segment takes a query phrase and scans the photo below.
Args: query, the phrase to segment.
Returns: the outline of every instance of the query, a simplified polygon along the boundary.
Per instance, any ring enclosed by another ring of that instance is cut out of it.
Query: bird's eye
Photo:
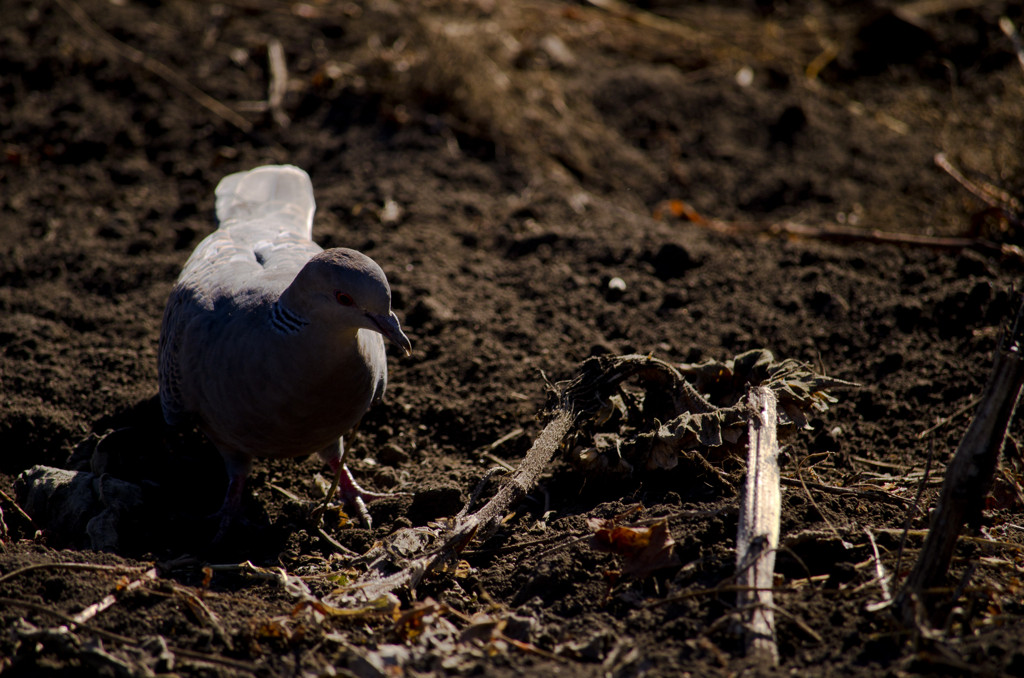
[[[343,306],[353,306],[355,302],[350,295],[340,291],[335,292],[336,299],[339,304]]]

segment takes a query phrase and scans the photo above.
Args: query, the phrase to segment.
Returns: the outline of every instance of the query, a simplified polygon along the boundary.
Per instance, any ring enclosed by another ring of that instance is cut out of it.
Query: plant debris
[[[622,575],[640,579],[645,578],[657,570],[680,565],[680,560],[673,548],[675,543],[670,534],[667,519],[661,519],[651,525],[634,527],[619,525],[613,520],[589,518],[586,523],[594,532],[590,544],[597,550],[617,554],[623,558]]]
[[[793,360],[777,361],[769,350],[750,350],[730,360],[674,365],[652,357],[636,355],[592,358],[585,363],[577,380],[591,380],[598,401],[590,407],[597,412],[579,427],[572,446],[571,459],[589,472],[631,473],[635,468],[650,470],[675,468],[682,461],[702,475],[719,475],[709,463],[741,457],[746,446],[747,394],[750,387],[765,385],[777,396],[782,431],[808,428],[812,414],[826,411],[836,399],[827,392],[829,388],[852,387],[856,384],[817,373],[809,365]]]

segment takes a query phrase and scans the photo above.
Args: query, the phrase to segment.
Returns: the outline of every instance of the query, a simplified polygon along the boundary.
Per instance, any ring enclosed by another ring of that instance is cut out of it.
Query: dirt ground
[[[754,673],[811,675],[1024,674],[1024,528],[1018,490],[1017,422],[989,508],[956,552],[947,594],[952,611],[930,638],[871,605],[885,599],[875,566],[884,565],[898,588],[918,551],[941,480],[987,377],[1009,294],[1024,267],[1018,252],[1024,165],[1024,71],[998,21],[1024,22],[1016,3],[962,1],[911,3],[894,12],[873,3],[790,2],[589,4],[541,0],[409,1],[4,0],[0,5],[0,491],[0,672],[13,675],[471,675],[661,676]],[[390,391],[365,419],[353,444],[351,469],[368,488],[397,494],[371,504],[372,530],[335,514],[322,535],[309,510],[318,497],[318,460],[258,461],[245,501],[246,522],[216,547],[209,542],[227,478],[215,450],[195,431],[167,431],[156,404],[156,351],[164,302],[187,255],[213,227],[213,188],[223,175],[268,163],[293,163],[310,172],[319,204],[313,233],[320,245],[357,247],[383,266],[415,353],[389,356]],[[360,555],[400,528],[420,528],[456,515],[498,459],[515,466],[543,426],[549,384],[568,378],[591,355],[641,353],[676,362],[723,361],[757,347],[860,385],[831,392],[839,401],[786,443],[781,543],[776,570],[779,669],[748,662],[735,622],[736,483],[714,483],[689,468],[593,475],[561,457],[491,539],[470,543],[459,568],[434,573],[376,609],[332,610],[324,602],[366,570]],[[98,543],[83,526],[93,515],[57,516],[45,505],[24,516],[19,474],[36,465],[93,470],[141,489],[141,502],[115,516],[117,540]],[[623,575],[621,557],[595,549],[587,519],[621,516],[620,523],[667,516],[676,564],[639,576]],[[963,183],[1002,187],[1006,210],[992,209]],[[68,622],[113,592],[116,602],[78,625]],[[966,177],[962,183],[935,162],[939,152]],[[915,242],[888,244],[874,232],[915,236]],[[874,237],[834,238],[838,227]],[[820,230],[794,236],[794,224]]]

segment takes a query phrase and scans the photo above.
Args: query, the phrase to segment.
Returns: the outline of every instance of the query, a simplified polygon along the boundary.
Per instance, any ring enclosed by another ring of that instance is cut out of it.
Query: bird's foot
[[[211,521],[216,521],[218,527],[211,543],[215,545],[220,544],[224,539],[233,525],[245,521],[242,517],[242,498],[246,475],[238,473],[229,473],[229,483],[224,500],[219,510],[207,518]]]
[[[368,528],[372,528],[372,519],[366,507],[366,503],[385,498],[400,495],[372,492],[361,487],[355,480],[348,468],[342,464],[338,464],[332,485],[325,498],[324,502],[316,511],[321,515],[325,512],[336,493],[343,506],[353,507]]]
[[[217,523],[217,530],[211,542],[212,545],[216,545],[221,544],[229,532],[232,526],[240,522],[244,522],[237,507],[233,510],[225,504],[221,509],[209,516],[208,519]]]

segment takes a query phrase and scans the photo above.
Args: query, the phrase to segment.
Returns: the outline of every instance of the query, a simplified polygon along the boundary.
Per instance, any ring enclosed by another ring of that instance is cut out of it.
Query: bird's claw
[[[315,516],[322,517],[336,493],[342,505],[353,508],[367,528],[372,528],[372,519],[366,507],[366,503],[385,498],[400,495],[372,492],[361,487],[355,480],[346,465],[339,464],[331,487],[328,491],[323,502],[315,511]]]

